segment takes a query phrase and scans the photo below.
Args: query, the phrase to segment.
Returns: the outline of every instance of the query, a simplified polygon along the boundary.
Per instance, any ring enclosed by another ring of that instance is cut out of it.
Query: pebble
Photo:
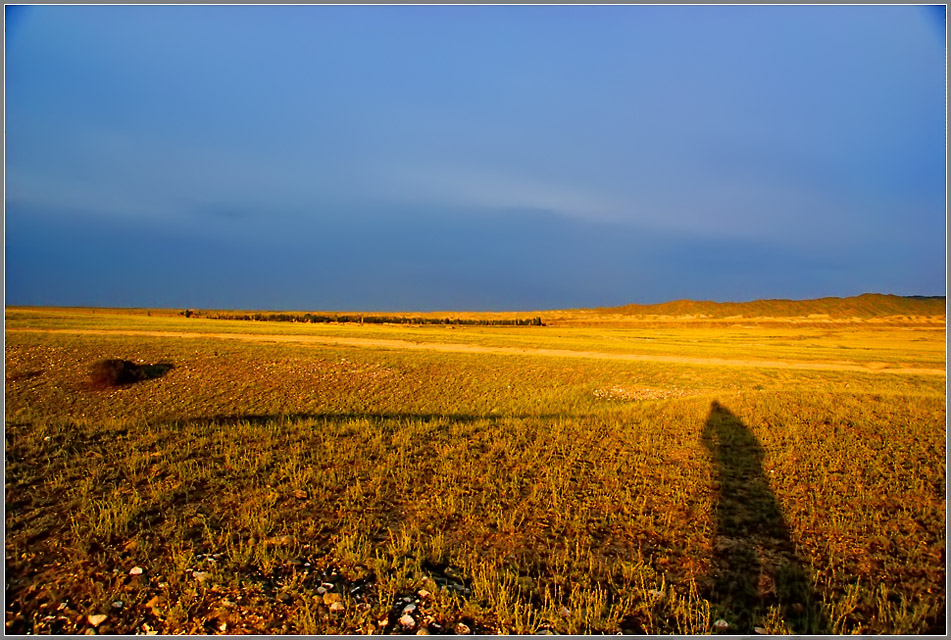
[[[423,598],[431,596],[431,592],[425,589],[420,589],[417,593],[419,596]]]
[[[86,618],[91,626],[97,627],[107,619],[107,616],[104,614],[91,614]]]
[[[345,610],[345,606],[341,601],[337,601],[330,604],[329,609],[332,612],[341,612]]]
[[[559,612],[562,617],[567,617],[570,615],[570,611],[567,607],[563,606],[562,606]]]
[[[412,616],[408,614],[404,614],[399,620],[400,625],[406,628],[412,629],[416,624],[415,620]]]
[[[720,631],[724,631],[729,629],[729,623],[725,620],[721,618],[715,621],[713,626],[716,630]]]
[[[757,626],[755,627],[754,628],[754,632],[757,634],[761,635],[765,635],[768,633],[766,629],[758,626]]]
[[[316,590],[319,595],[322,595],[326,593],[327,591],[323,586],[319,586]]]
[[[417,609],[415,608],[417,608],[415,604],[408,604],[402,609],[402,613],[406,614],[411,613]]]
[[[421,627],[416,633],[416,635],[430,635],[430,632],[425,627]]]
[[[659,598],[663,598],[664,596],[664,592],[660,590],[655,589],[651,589],[648,591],[649,595]]]
[[[111,604],[112,607],[116,609],[120,609],[124,606],[124,602],[120,600],[116,600],[118,601],[113,601]]]
[[[192,576],[200,582],[204,582],[209,579],[212,575],[208,572],[200,571],[193,571]]]
[[[129,571],[129,575],[135,576],[136,575],[140,575],[143,573],[143,569],[141,567],[137,566],[135,567],[134,567]]]
[[[461,635],[465,635],[470,633],[470,628],[465,624],[460,622],[455,625],[455,632]]]

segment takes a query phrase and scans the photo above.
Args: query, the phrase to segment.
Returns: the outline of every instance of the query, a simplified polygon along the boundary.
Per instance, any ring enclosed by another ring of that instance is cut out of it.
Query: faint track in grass
[[[407,340],[300,335],[219,333],[128,330],[59,329],[6,328],[6,333],[21,333],[134,336],[196,339],[216,339],[263,343],[284,343],[319,346],[346,346],[362,348],[377,348],[408,351],[430,351],[452,353],[469,353],[557,357],[698,365],[870,373],[882,373],[908,375],[946,376],[946,369],[902,367],[890,367],[881,363],[862,364],[851,362],[819,362],[696,357],[672,355],[624,353],[577,350],[476,345],[457,343],[416,342]]]

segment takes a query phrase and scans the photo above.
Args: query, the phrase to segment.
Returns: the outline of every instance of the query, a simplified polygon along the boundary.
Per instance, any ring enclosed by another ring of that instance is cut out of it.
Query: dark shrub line
[[[277,313],[267,314],[260,313],[248,314],[214,313],[202,317],[214,319],[276,322],[385,324],[444,325],[520,326],[545,326],[540,317],[517,319],[477,319],[445,318],[405,317],[391,316],[334,314],[314,314],[310,313],[298,314]],[[197,311],[186,309],[181,315],[188,317],[199,317]]]

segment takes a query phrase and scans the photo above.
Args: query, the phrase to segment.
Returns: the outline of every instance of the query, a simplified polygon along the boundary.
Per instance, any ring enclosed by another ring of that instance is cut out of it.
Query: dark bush
[[[130,361],[119,359],[104,359],[93,364],[90,371],[90,376],[93,384],[104,387],[120,386],[134,383],[146,379],[147,375],[144,368]]]

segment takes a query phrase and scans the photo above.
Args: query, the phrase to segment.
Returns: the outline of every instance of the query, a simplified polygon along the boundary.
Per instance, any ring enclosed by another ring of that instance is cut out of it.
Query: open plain
[[[930,309],[892,307],[888,315],[821,307],[708,310],[582,310],[520,314],[454,314],[471,320],[540,316],[545,326],[434,324],[255,322],[160,310],[6,308],[5,322],[6,631],[12,633],[591,633],[944,633],[946,617],[946,331],[943,299]],[[107,357],[137,362],[145,379],[116,387],[92,384],[89,367]]]

